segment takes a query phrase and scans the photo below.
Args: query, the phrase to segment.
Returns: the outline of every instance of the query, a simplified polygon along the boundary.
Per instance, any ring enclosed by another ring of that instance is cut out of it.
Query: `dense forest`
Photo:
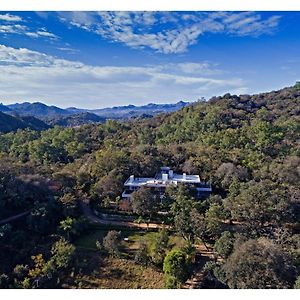
[[[196,288],[300,288],[300,82],[291,87],[267,93],[239,96],[227,94],[187,106],[178,111],[149,118],[124,121],[108,120],[102,124],[91,124],[67,128],[56,126],[47,130],[37,131],[29,128],[0,134],[0,288],[7,288],[131,288],[185,288],[190,277],[200,275]],[[200,175],[202,181],[210,181],[214,191],[208,198],[197,200],[188,188],[168,188],[164,201],[160,202],[146,189],[139,189],[132,198],[132,206],[129,211],[123,210],[121,196],[124,181],[132,174],[139,176],[153,176],[161,166],[168,166],[179,172]],[[107,224],[94,224],[86,210],[87,206],[94,216],[109,215],[138,224],[159,224],[156,229]]]

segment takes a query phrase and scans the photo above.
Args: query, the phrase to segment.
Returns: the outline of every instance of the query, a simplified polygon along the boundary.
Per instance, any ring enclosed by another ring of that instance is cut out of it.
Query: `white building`
[[[134,177],[136,176],[132,175],[128,178],[124,184],[125,190],[122,194],[122,198],[126,199],[130,199],[132,192],[144,186],[149,188],[157,192],[162,196],[165,192],[165,188],[170,185],[178,186],[182,184],[188,185],[196,190],[196,196],[200,198],[200,197],[208,195],[212,192],[212,188],[210,183],[205,182],[201,182],[199,175],[188,175],[185,173],[181,174],[177,174],[172,171],[169,167],[161,167],[159,174],[158,172],[154,178]]]

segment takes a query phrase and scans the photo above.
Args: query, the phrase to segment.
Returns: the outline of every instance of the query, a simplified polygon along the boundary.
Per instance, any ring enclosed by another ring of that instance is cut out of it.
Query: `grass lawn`
[[[134,250],[138,249],[140,241],[145,241],[148,245],[154,239],[157,234],[157,231],[135,229],[125,228],[106,226],[98,226],[93,228],[90,232],[85,234],[81,237],[75,241],[75,245],[80,249],[93,250],[97,250],[96,245],[96,241],[98,240],[101,242],[108,232],[110,230],[116,230],[121,232],[123,253],[124,254],[132,253]],[[180,248],[184,243],[183,239],[175,235],[170,235],[170,248],[176,247]],[[129,240],[124,241],[125,238]]]

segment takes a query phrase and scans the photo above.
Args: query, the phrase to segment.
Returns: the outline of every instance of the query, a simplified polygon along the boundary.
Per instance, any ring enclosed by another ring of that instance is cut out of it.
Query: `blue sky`
[[[5,104],[17,102],[38,101],[62,107],[74,106],[88,108],[97,108],[129,104],[142,105],[150,102],[161,103],[168,103],[180,101],[194,101],[202,97],[207,98],[229,92],[233,94],[255,93],[272,90],[291,85],[300,79],[300,12],[294,12],[0,12],[0,101]]]

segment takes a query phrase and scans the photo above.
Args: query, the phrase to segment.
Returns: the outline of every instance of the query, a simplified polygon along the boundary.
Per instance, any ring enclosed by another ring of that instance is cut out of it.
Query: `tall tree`
[[[248,240],[235,250],[225,263],[224,268],[226,275],[227,284],[228,284],[230,288],[250,288],[254,289],[265,288],[290,288],[295,280],[295,270],[288,255],[278,246],[269,240],[263,238],[256,240]]]

